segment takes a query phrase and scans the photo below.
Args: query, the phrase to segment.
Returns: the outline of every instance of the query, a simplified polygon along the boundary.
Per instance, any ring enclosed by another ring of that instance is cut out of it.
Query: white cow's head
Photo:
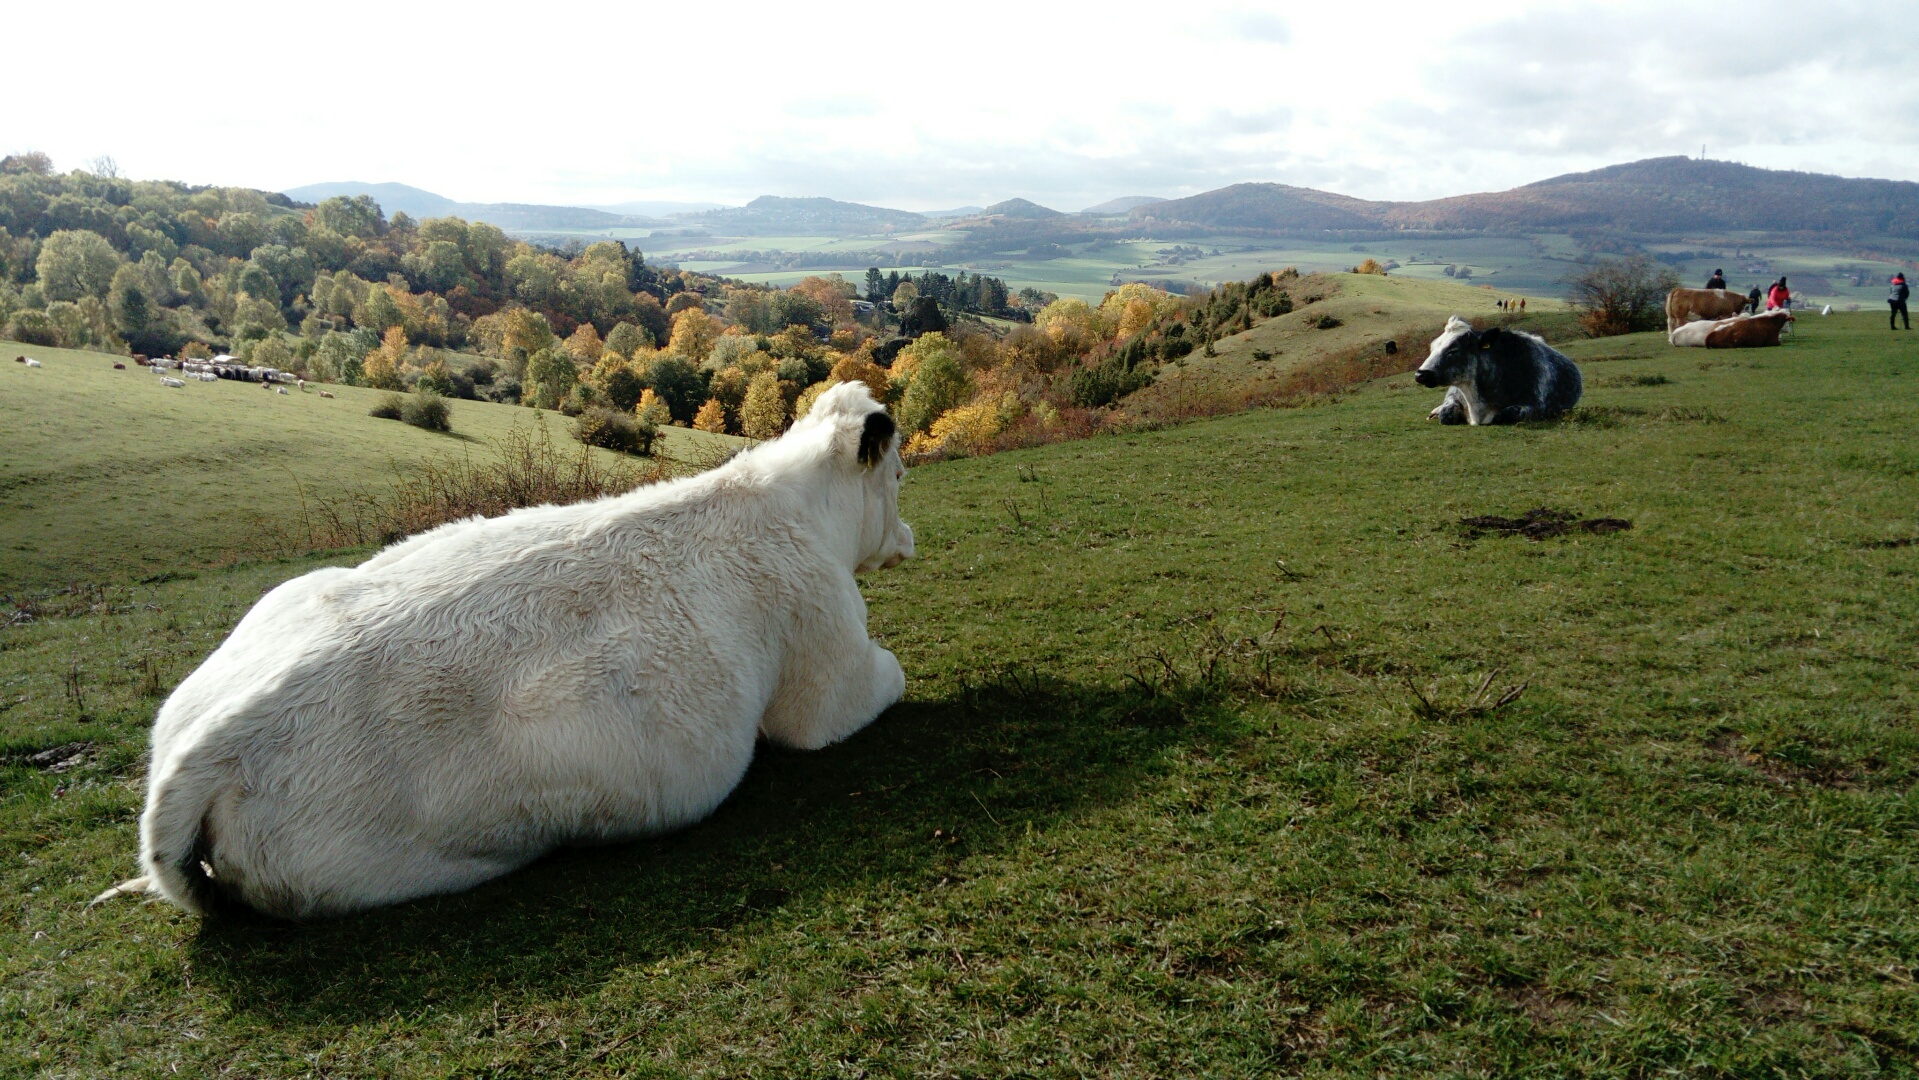
[[[839,383],[820,395],[800,424],[827,427],[833,467],[852,470],[863,493],[859,537],[859,572],[890,568],[915,555],[913,530],[899,517],[898,494],[905,472],[900,453],[898,425],[862,382]]]

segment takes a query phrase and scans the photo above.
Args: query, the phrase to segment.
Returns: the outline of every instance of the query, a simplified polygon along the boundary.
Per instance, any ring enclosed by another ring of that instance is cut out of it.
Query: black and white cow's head
[[[1432,341],[1428,357],[1413,375],[1419,386],[1431,388],[1462,385],[1472,381],[1488,361],[1502,331],[1496,328],[1476,332],[1470,324],[1456,316],[1450,317],[1442,333]]]

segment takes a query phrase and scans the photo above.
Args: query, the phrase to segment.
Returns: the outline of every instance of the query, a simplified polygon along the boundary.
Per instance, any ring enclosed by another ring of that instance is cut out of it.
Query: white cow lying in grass
[[[598,501],[456,522],[392,546],[358,567],[322,569],[274,588],[163,705],[156,720],[140,857],[143,874],[101,896],[152,890],[195,912],[236,904],[290,918],[345,912],[469,887],[519,868],[558,846],[611,842],[671,830],[705,818],[743,777],[759,735],[794,748],[822,748],[864,727],[904,694],[904,676],[895,655],[871,641],[854,572],[890,567],[913,555],[914,537],[896,510],[902,470],[894,422],[859,382],[831,388],[787,434],[705,474]]]

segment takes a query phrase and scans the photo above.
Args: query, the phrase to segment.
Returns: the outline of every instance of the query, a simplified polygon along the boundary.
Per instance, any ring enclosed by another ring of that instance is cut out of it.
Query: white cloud
[[[130,175],[281,188],[326,179],[400,180],[462,200],[612,202],[635,198],[743,201],[759,194],[821,195],[923,209],[1020,196],[1069,210],[1121,194],[1181,195],[1243,180],[1279,180],[1371,198],[1423,198],[1512,185],[1623,160],[1698,151],[1757,164],[1919,180],[1919,60],[1888,28],[1883,3],[1776,3],[1752,12],[1733,5],[1716,25],[1678,27],[1670,4],[1469,2],[1338,5],[1273,11],[1271,4],[1032,4],[989,24],[920,5],[859,12],[790,5],[629,5],[563,0],[541,5],[388,3],[370,18],[216,1],[190,12],[121,2],[90,21],[90,53],[128,59],[79,79],[70,49],[18,51],[9,75],[29,91],[0,130],[1,150],[44,149],[66,166],[109,152]],[[70,14],[39,4],[12,15],[19,41],[64,41]]]

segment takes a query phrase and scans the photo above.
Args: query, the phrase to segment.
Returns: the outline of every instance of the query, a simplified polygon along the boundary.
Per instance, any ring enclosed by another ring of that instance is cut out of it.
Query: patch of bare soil
[[[1632,521],[1618,518],[1600,518],[1580,519],[1571,512],[1539,506],[1516,518],[1491,515],[1461,518],[1459,524],[1468,539],[1477,539],[1486,535],[1512,536],[1519,535],[1537,541],[1579,532],[1602,534],[1625,531],[1633,528]]]

